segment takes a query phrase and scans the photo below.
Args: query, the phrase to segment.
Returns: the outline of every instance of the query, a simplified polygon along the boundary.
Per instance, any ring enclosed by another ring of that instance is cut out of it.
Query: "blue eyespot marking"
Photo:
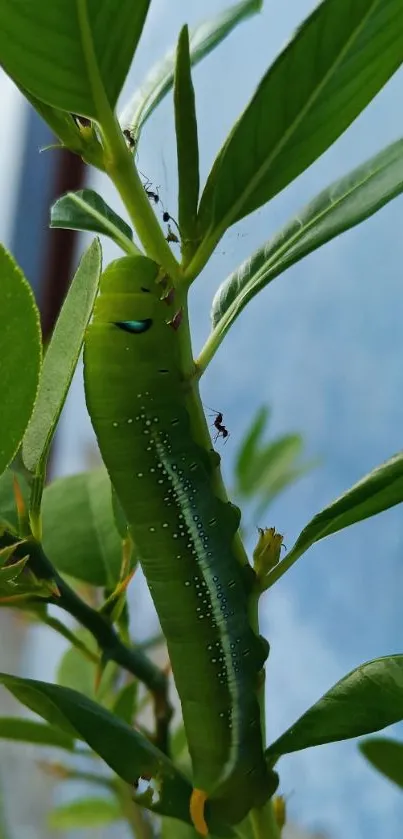
[[[134,334],[140,334],[145,332],[149,330],[153,322],[152,319],[147,318],[149,319],[128,321],[115,322],[115,325],[119,328],[127,332]]]

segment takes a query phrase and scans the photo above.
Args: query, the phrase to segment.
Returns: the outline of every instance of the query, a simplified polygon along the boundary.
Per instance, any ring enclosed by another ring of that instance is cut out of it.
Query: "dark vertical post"
[[[76,231],[53,230],[49,228],[49,214],[52,203],[65,192],[82,188],[85,181],[85,165],[81,158],[66,150],[50,150],[40,153],[40,148],[55,142],[52,132],[30,106],[28,117],[25,143],[12,241],[12,250],[33,288],[40,309],[44,342],[49,339],[68,288],[73,271],[77,238]]]

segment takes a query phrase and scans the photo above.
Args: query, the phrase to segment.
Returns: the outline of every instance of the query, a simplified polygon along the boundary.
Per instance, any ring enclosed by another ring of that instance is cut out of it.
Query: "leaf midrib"
[[[283,149],[286,144],[320,95],[335,71],[345,57],[354,42],[358,38],[375,9],[379,4],[379,0],[372,1],[360,24],[356,27],[321,81],[310,96],[298,115],[293,121],[273,150],[271,154],[258,169],[256,173],[249,182],[241,197],[232,204],[230,210],[224,217],[217,230],[217,242],[231,224],[255,189],[259,187],[264,176]],[[209,229],[214,231],[214,222]],[[229,145],[229,140],[225,145]]]
[[[355,182],[354,185],[335,200],[330,203],[328,207],[324,209],[313,217],[308,223],[297,231],[267,260],[247,282],[241,291],[234,299],[222,317],[217,323],[215,329],[219,329],[223,325],[225,329],[232,320],[238,309],[248,295],[270,271],[275,270],[283,257],[307,234],[308,234],[314,225],[319,224],[325,219],[328,213],[333,212],[336,208],[353,195],[356,190],[360,189],[374,177],[378,175],[390,165],[390,160],[367,173],[359,182]]]

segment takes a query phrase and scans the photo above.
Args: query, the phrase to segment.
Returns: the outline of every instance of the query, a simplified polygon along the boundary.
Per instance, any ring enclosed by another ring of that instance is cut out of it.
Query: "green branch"
[[[171,251],[153,211],[128,149],[116,116],[109,103],[99,72],[88,15],[87,5],[83,0],[79,0],[78,12],[82,42],[93,98],[96,105],[98,127],[103,140],[104,152],[104,170],[111,179],[120,195],[139,238],[147,255],[164,268],[173,280],[179,280],[180,276],[179,266]]]
[[[273,808],[271,799],[264,806],[263,808],[256,808],[251,811],[249,816],[253,832],[254,839],[280,839],[281,836],[280,831],[275,819]]]
[[[57,606],[65,611],[73,617],[92,634],[102,651],[102,662],[113,661],[143,682],[153,695],[156,726],[156,744],[163,752],[168,752],[168,727],[173,712],[168,697],[168,681],[166,675],[140,650],[127,647],[119,637],[111,624],[97,611],[84,602],[63,579],[46,556],[40,543],[31,538],[16,549],[15,556],[29,554],[29,565],[34,574],[40,579],[51,580],[56,584],[59,594],[48,597],[47,602]]]

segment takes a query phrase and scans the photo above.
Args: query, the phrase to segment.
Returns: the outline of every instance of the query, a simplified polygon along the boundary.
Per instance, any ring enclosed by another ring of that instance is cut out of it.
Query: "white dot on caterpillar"
[[[157,483],[159,484],[163,484],[164,482],[164,480],[162,479],[158,479]]]
[[[138,474],[137,472],[137,477],[140,478],[142,478],[144,475],[144,473],[140,472]]]
[[[112,425],[114,428],[118,427],[118,422],[116,421],[115,420],[112,424]]]
[[[143,397],[142,396],[142,393],[138,393],[137,396],[139,398]]]
[[[155,473],[155,471],[156,471],[154,467],[151,467],[149,471],[151,472],[149,473]]]
[[[155,532],[155,528],[154,526],[150,526],[149,529],[150,532]]]
[[[185,581],[185,586],[187,587],[191,585],[191,581]]]
[[[163,528],[166,528],[170,525],[166,522],[164,522],[162,525]]]
[[[146,435],[149,435],[150,433],[151,432],[147,429],[144,429],[143,433]]]
[[[130,417],[127,421],[128,424],[132,424],[133,423],[133,419],[131,418]]]
[[[149,426],[151,425],[151,420],[147,419],[145,423],[148,427]]]

